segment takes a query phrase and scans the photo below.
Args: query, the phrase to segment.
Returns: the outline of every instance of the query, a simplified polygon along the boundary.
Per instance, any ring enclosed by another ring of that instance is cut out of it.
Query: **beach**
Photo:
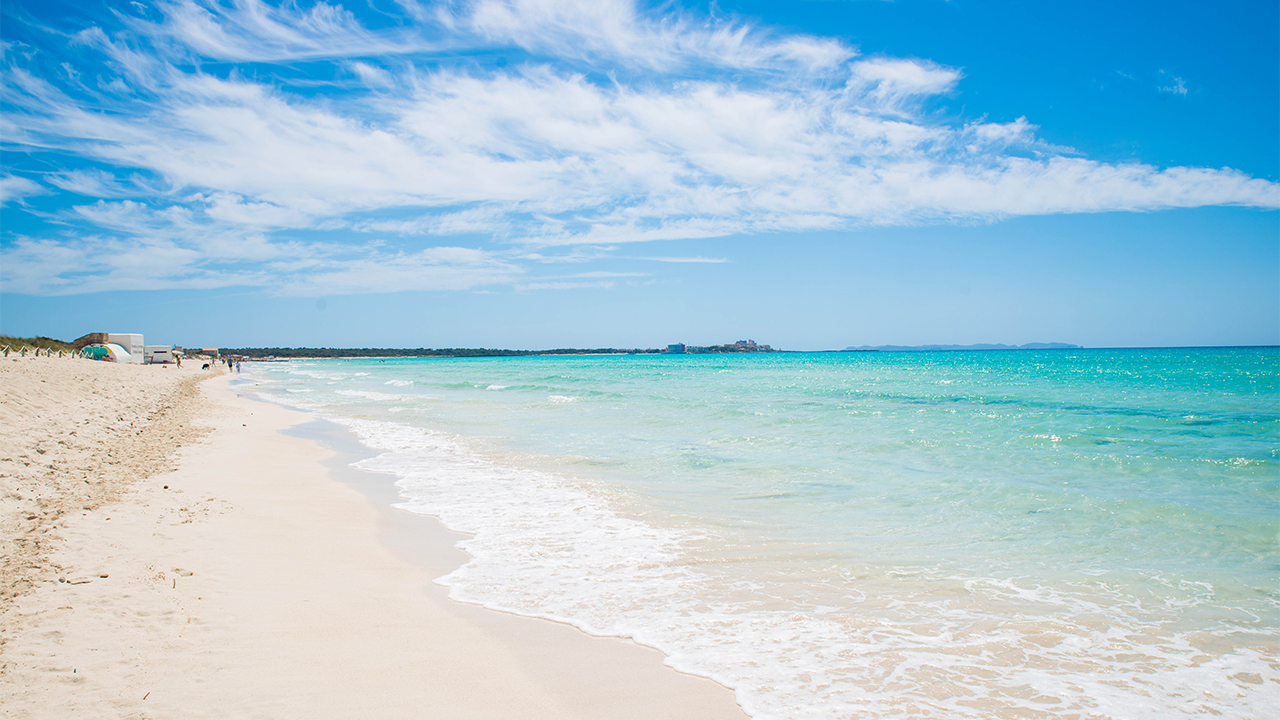
[[[335,452],[289,430],[314,419],[307,414],[249,397],[226,371],[120,365],[54,358],[0,359],[0,420],[5,428],[0,456],[5,565],[0,656],[0,705],[6,717],[291,718],[412,717],[490,718],[745,718],[731,691],[713,681],[673,671],[658,651],[615,638],[593,638],[565,624],[502,613],[453,601],[435,580],[468,560],[455,545],[462,537],[429,518],[379,505],[334,469]]]
[[[1280,708],[1280,598],[1275,591],[1277,350],[1227,348],[726,356],[304,360],[244,365],[244,373],[37,357],[0,359],[0,471],[4,552],[0,702],[5,717],[494,718],[1078,718],[1259,717]]]

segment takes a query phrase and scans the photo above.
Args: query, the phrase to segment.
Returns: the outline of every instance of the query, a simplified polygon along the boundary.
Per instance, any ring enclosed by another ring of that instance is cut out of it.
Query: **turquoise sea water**
[[[665,651],[674,667],[724,682],[756,718],[1160,718],[1205,715],[1245,718],[1280,716],[1280,350],[1273,348],[571,357],[295,361],[252,368],[263,394],[344,424],[378,454],[359,466],[395,476],[407,509],[438,516],[451,528],[475,534],[464,545],[474,560],[440,581],[460,600],[573,623],[592,633],[630,637]]]

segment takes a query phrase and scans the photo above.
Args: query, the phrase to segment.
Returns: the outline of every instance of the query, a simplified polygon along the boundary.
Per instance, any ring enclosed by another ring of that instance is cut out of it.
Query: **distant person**
[[[241,371],[241,362],[237,360],[235,364],[235,371],[238,373],[242,372]]]
[[[175,358],[177,367],[180,368],[182,367],[182,356],[180,355],[176,355]]]

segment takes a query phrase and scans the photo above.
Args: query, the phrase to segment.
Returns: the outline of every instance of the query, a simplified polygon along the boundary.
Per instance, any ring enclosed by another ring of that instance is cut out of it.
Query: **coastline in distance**
[[[1056,349],[1083,349],[1080,345],[1053,342],[1055,343],[1029,343],[1021,345],[991,344],[956,345],[930,345],[908,346],[891,345],[871,346],[852,346],[845,348],[842,352],[873,351],[949,351],[972,350],[1033,350]]]

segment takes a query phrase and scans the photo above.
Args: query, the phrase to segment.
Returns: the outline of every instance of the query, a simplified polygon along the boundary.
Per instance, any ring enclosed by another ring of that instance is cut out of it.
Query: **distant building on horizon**
[[[731,344],[704,346],[689,346],[684,343],[667,345],[666,354],[750,353],[763,352],[779,352],[766,344],[758,344],[753,340],[740,340]]]

